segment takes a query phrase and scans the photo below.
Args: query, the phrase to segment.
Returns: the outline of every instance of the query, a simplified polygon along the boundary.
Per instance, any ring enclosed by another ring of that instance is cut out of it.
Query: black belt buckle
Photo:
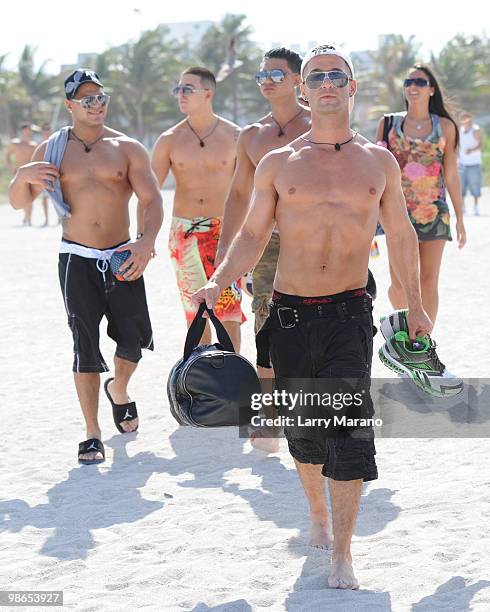
[[[294,316],[294,309],[289,307],[279,307],[277,310],[277,315],[282,329],[287,329],[295,327],[297,319],[298,318]],[[290,311],[291,313],[292,319],[291,323],[283,322],[282,313],[285,311]]]

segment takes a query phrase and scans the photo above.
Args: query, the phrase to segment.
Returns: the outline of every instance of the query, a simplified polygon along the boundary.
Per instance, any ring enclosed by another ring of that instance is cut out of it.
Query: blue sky
[[[23,46],[29,43],[38,47],[38,60],[51,59],[50,70],[54,72],[63,63],[75,63],[78,52],[99,52],[112,45],[136,38],[141,31],[162,23],[197,20],[219,20],[226,13],[245,13],[254,31],[254,38],[266,48],[273,42],[279,41],[286,45],[297,43],[306,48],[309,41],[342,42],[351,50],[376,49],[379,35],[389,33],[414,34],[423,45],[424,56],[431,50],[437,52],[446,41],[459,32],[467,34],[482,34],[486,24],[490,24],[490,3],[483,3],[479,0],[465,0],[463,9],[441,0],[410,0],[404,4],[386,0],[339,2],[325,0],[310,2],[303,0],[282,0],[278,2],[259,0],[238,1],[234,0],[185,0],[178,2],[147,0],[119,0],[115,2],[81,2],[25,0],[11,3],[4,9],[0,26],[0,55],[9,52],[9,64],[14,66]]]

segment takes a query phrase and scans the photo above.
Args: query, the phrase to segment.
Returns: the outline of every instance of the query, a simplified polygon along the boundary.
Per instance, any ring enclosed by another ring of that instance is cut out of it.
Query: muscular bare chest
[[[379,202],[385,186],[385,176],[383,171],[371,156],[363,153],[362,146],[356,150],[344,153],[304,150],[292,156],[278,174],[275,186],[279,196],[276,214],[278,219],[283,215],[298,217],[302,222],[307,223],[336,225],[349,220],[358,226],[377,218],[379,207]]]
[[[208,139],[204,139],[204,147],[201,147],[198,139],[193,134],[183,134],[178,138],[172,148],[170,156],[171,164],[174,174],[186,176],[193,172],[206,173],[227,173],[232,174],[234,170],[236,155],[236,141],[231,137],[221,135]]]
[[[90,152],[85,152],[82,144],[69,141],[60,169],[62,185],[70,186],[80,184],[87,185],[101,183],[109,185],[115,185],[128,186],[128,161],[118,141],[107,140],[96,144]]]

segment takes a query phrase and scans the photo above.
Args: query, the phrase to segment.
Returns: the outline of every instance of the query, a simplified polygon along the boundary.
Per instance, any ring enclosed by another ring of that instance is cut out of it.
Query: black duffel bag
[[[235,352],[230,338],[224,327],[211,310],[202,303],[188,331],[183,356],[173,367],[168,377],[167,390],[171,413],[179,424],[200,427],[214,427],[247,425],[255,412],[251,408],[251,398],[252,394],[261,392],[260,382],[253,366],[248,360]],[[202,316],[206,310],[216,331],[219,343],[197,346],[205,329],[206,319]]]

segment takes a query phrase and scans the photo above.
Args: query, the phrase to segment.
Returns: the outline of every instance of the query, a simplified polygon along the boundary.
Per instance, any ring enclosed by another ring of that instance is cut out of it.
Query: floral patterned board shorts
[[[402,175],[402,186],[410,219],[416,231],[419,241],[444,240],[452,240],[451,236],[449,208],[446,199],[446,190],[443,174],[443,160],[446,143],[442,132],[439,116],[431,114],[433,131],[424,139],[406,137],[403,132],[403,122],[407,113],[396,113],[393,117],[393,126],[388,135],[388,147],[398,161]]]
[[[191,302],[192,295],[199,289],[204,286],[215,270],[214,262],[221,228],[221,218],[197,217],[190,219],[177,217],[173,217],[169,237],[169,247],[170,255],[176,274],[178,286],[184,308],[187,324],[191,323],[197,311],[197,307]],[[223,291],[214,309],[215,314],[222,322],[230,321],[242,323],[246,320],[241,308],[242,293],[239,280]]]

